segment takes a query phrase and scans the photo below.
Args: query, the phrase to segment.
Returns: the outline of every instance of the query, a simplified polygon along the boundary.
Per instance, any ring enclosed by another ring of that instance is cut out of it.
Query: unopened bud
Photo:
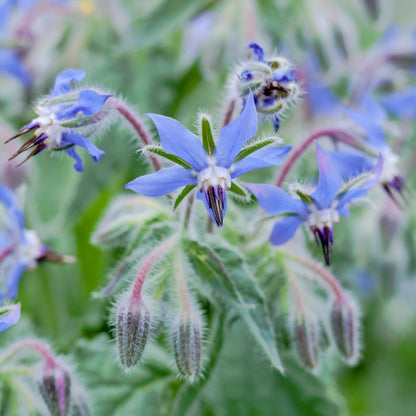
[[[52,416],[65,416],[69,415],[71,394],[71,379],[68,371],[64,367],[57,365],[51,368],[47,368],[39,383],[40,392]]]
[[[141,359],[149,336],[151,325],[151,314],[149,309],[142,297],[134,299],[131,295],[120,304],[117,312],[116,331],[117,335],[118,355],[120,363],[126,371],[130,369]]]
[[[92,414],[89,403],[88,399],[83,391],[77,391],[73,392],[72,398],[71,411],[71,416],[91,416]]]
[[[314,316],[308,313],[308,316],[304,315],[295,324],[294,332],[296,348],[300,359],[304,365],[311,369],[315,369],[318,366],[320,333],[318,324]]]
[[[202,369],[202,325],[199,317],[194,314],[186,316],[180,315],[174,324],[172,336],[174,353],[176,364],[180,374],[191,382],[193,382],[200,377]]]
[[[331,326],[336,345],[341,354],[344,356],[351,365],[356,364],[359,357],[359,330],[358,311],[355,302],[344,294],[344,296],[337,298],[333,306],[331,314]]]

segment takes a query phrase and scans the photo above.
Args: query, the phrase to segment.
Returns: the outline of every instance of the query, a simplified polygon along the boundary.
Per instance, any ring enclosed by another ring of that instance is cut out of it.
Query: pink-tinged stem
[[[12,253],[14,249],[14,245],[11,245],[7,247],[2,251],[0,253],[0,263],[11,253]]]
[[[30,38],[32,36],[31,27],[33,23],[37,18],[46,14],[65,15],[74,15],[78,17],[79,13],[65,6],[51,2],[44,2],[36,5],[30,10],[22,20],[17,30],[17,33],[22,36],[26,36]]]
[[[53,369],[57,367],[57,364],[54,355],[47,344],[44,343],[35,339],[26,339],[19,342],[13,345],[0,357],[1,361],[6,361],[12,356],[16,354],[19,350],[27,349],[31,351],[35,350],[42,356],[45,361],[45,367],[48,369]]]
[[[343,290],[340,284],[336,278],[326,269],[320,264],[312,260],[305,258],[286,253],[289,258],[306,267],[312,270],[322,277],[324,280],[330,287],[338,300],[343,300],[344,298]]]
[[[134,282],[131,294],[131,300],[134,302],[139,302],[141,298],[141,294],[144,282],[152,268],[159,262],[164,255],[166,255],[172,244],[173,240],[172,238],[169,238],[153,250],[145,259],[139,270]]]
[[[223,127],[229,124],[230,123],[234,112],[235,106],[235,100],[231,100],[228,104],[224,117],[222,125]]]
[[[144,145],[152,145],[154,144],[149,134],[141,122],[137,118],[134,114],[125,104],[114,97],[109,98],[117,110],[133,128],[137,133],[141,139]],[[150,159],[153,165],[155,171],[161,170],[163,166],[158,158],[154,155],[150,155]]]
[[[318,139],[325,136],[329,137],[334,141],[342,142],[352,147],[358,148],[363,151],[369,151],[352,136],[343,130],[335,128],[327,128],[325,129],[319,130],[314,133],[305,139],[294,151],[284,164],[282,168],[276,181],[276,186],[280,187],[283,183],[286,177],[293,166],[298,159],[313,142]]]

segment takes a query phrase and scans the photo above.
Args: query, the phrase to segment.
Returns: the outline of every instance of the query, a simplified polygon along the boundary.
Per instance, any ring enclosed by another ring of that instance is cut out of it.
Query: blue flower
[[[75,160],[74,168],[78,171],[83,171],[82,161],[75,149],[75,145],[85,148],[96,163],[105,153],[94,145],[87,137],[91,136],[105,123],[111,111],[111,106],[105,104],[111,95],[101,94],[89,89],[81,90],[71,89],[71,83],[75,81],[79,82],[84,78],[85,72],[81,70],[67,69],[58,75],[51,93],[37,104],[35,110],[39,117],[35,118],[31,122],[20,129],[17,134],[8,140],[12,140],[29,132],[33,132],[33,136],[28,139],[10,159],[14,158],[26,150],[32,149],[28,156],[20,164],[37,154],[45,149],[49,149],[57,151],[63,151]]]
[[[14,304],[5,303],[5,304],[0,305],[0,332],[1,332],[7,329],[11,326],[17,323],[20,318],[20,313],[21,305],[20,303]]]
[[[278,131],[281,118],[285,110],[295,102],[299,95],[300,90],[295,73],[295,68],[284,58],[280,56],[270,57],[266,58],[264,51],[258,44],[251,42],[248,47],[252,49],[255,59],[243,63],[237,70],[238,76],[235,80],[235,87],[239,95],[245,100],[251,90],[253,91],[254,101],[258,112],[266,119],[271,118],[276,132]]]
[[[316,152],[319,171],[318,183],[314,192],[310,194],[297,191],[299,198],[293,198],[280,188],[271,185],[261,184],[245,184],[253,193],[264,210],[270,215],[285,216],[282,220],[277,222],[273,227],[270,240],[273,245],[280,245],[291,239],[300,225],[305,222],[309,225],[317,243],[322,245],[325,261],[328,266],[331,260],[331,249],[333,242],[333,223],[338,223],[340,215],[349,216],[349,204],[355,199],[364,197],[368,191],[378,180],[382,167],[382,161],[381,156],[373,171],[362,177],[359,181],[360,187],[344,185],[344,182],[334,162],[328,154],[316,143]],[[350,183],[358,182],[354,180]]]
[[[222,128],[217,141],[213,141],[210,125],[202,120],[202,144],[200,139],[175,120],[161,115],[148,114],[155,124],[159,134],[164,153],[159,150],[154,153],[164,156],[180,165],[163,169],[155,173],[140,177],[128,183],[125,187],[138,193],[154,197],[170,193],[180,187],[189,185],[198,189],[198,198],[202,199],[212,219],[218,227],[222,226],[227,204],[226,191],[236,185],[232,184],[232,180],[241,175],[252,170],[264,167],[279,165],[291,148],[290,146],[277,147],[272,144],[277,142],[272,139],[265,140],[254,143],[243,148],[247,141],[256,135],[257,129],[257,115],[252,94],[250,92],[244,109],[239,117],[230,124]]]
[[[381,103],[386,109],[389,113],[399,118],[406,119],[414,119],[416,116],[416,86],[411,86],[411,87],[398,91],[383,95],[379,98]]]
[[[366,145],[377,154],[381,154],[383,161],[383,170],[380,176],[380,183],[391,198],[395,200],[394,192],[401,194],[407,183],[397,167],[400,158],[391,150],[387,143],[384,128],[388,121],[387,115],[383,108],[372,98],[368,95],[363,95],[362,100],[362,111],[353,110],[345,107],[344,110],[364,131],[366,135]],[[332,156],[336,161],[345,178],[360,171],[365,170],[374,166],[376,162],[375,157],[360,155],[354,153],[338,154],[333,152]],[[397,100],[408,102],[408,99],[402,97]],[[393,104],[394,98],[391,102]]]
[[[16,195],[8,188],[0,183],[0,288],[0,300],[5,298],[10,299],[14,299],[17,295],[19,281],[24,269],[36,267],[38,259],[42,258],[46,251],[46,247],[42,245],[35,232],[30,230],[25,230],[24,218],[24,214],[18,207]]]

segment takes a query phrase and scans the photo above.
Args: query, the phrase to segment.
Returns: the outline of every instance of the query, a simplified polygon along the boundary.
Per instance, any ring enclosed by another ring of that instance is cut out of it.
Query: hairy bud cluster
[[[295,103],[300,94],[300,87],[295,73],[295,69],[288,60],[281,56],[274,56],[266,58],[263,50],[260,46],[254,43],[250,43],[249,47],[252,49],[255,59],[244,62],[237,70],[237,76],[234,82],[234,88],[239,96],[245,100],[252,90],[257,111],[264,116],[272,119],[275,131],[277,132],[279,128],[281,118],[286,110]]]

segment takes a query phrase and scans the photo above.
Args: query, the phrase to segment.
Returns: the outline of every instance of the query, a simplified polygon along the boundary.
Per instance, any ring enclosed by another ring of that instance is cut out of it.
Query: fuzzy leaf
[[[275,334],[262,291],[244,261],[243,257],[238,252],[224,244],[215,241],[211,241],[211,247],[189,239],[183,239],[184,252],[188,255],[189,260],[199,277],[204,288],[208,287],[213,292],[213,296],[223,296],[225,301],[231,302],[245,322],[257,342],[262,348],[276,369],[283,372],[283,367],[276,347]]]
[[[173,210],[175,211],[176,209],[179,205],[184,199],[196,186],[197,185],[186,185],[176,199],[174,205]]]
[[[245,158],[254,152],[265,147],[279,142],[281,140],[277,137],[270,137],[256,142],[243,148],[234,159],[234,163]]]
[[[179,157],[170,153],[166,152],[162,147],[159,146],[149,145],[145,147],[142,150],[153,153],[157,155],[165,158],[183,167],[191,169],[191,166],[185,161]]]
[[[210,155],[214,154],[215,144],[212,133],[212,129],[209,120],[206,118],[202,118],[201,123],[202,139],[203,145],[208,154]]]

